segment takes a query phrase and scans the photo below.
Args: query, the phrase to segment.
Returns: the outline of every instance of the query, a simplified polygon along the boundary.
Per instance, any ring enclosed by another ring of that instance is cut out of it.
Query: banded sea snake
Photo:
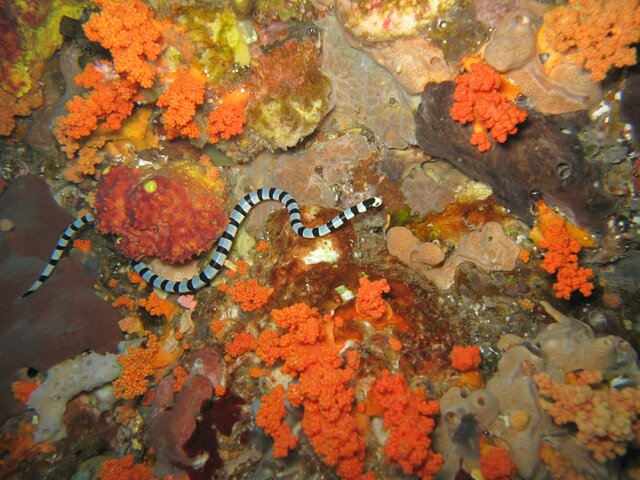
[[[188,293],[209,285],[222,268],[234,242],[239,226],[245,219],[248,213],[254,206],[263,201],[271,200],[280,201],[288,210],[291,227],[296,234],[304,238],[317,238],[322,237],[336,230],[358,215],[381,205],[383,200],[378,197],[369,198],[345,210],[323,225],[311,228],[305,227],[301,220],[300,210],[296,201],[290,194],[278,188],[262,188],[248,194],[237,203],[230,215],[228,225],[218,240],[214,253],[207,265],[199,274],[190,279],[179,281],[173,281],[166,279],[155,273],[146,264],[136,261],[132,261],[133,268],[143,279],[154,287],[172,293]],[[22,297],[32,294],[53,274],[56,266],[65,250],[81,228],[94,223],[94,217],[89,214],[76,220],[66,228],[60,237],[46,267],[43,270],[40,276]]]

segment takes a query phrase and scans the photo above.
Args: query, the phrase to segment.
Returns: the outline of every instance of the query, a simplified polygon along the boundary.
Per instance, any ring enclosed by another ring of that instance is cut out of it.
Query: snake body
[[[143,279],[154,287],[172,293],[185,293],[192,292],[210,284],[215,277],[221,270],[235,240],[239,227],[251,209],[259,203],[269,200],[279,201],[287,208],[291,227],[296,234],[304,238],[317,238],[322,237],[336,230],[358,215],[381,205],[383,201],[378,197],[373,197],[365,200],[345,210],[323,225],[311,228],[305,227],[301,220],[300,210],[296,201],[290,194],[278,188],[263,188],[245,195],[236,205],[230,215],[227,227],[218,240],[214,253],[207,265],[200,273],[192,278],[180,281],[171,281],[153,272],[149,266],[141,262],[132,261],[132,265],[135,271],[141,275]],[[71,241],[81,228],[91,224],[95,221],[92,215],[85,215],[75,221],[65,229],[59,239],[47,265],[43,270],[40,276],[31,286],[23,296],[24,297],[33,293],[52,275],[59,260]]]

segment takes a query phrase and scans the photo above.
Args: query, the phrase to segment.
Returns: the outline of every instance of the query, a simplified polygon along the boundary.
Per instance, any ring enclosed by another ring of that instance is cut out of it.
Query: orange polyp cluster
[[[466,372],[478,368],[481,362],[480,348],[477,346],[454,346],[450,354],[451,365],[455,369],[461,372]]]
[[[590,77],[592,81],[597,82],[604,80],[609,70],[613,67],[619,68],[635,64],[637,60],[634,45],[640,41],[640,4],[635,0],[569,0],[567,6],[559,6],[544,14],[544,25],[541,31],[553,49],[561,53],[559,60],[565,60],[580,65],[591,72]]]
[[[427,400],[426,392],[421,389],[409,390],[404,374],[398,373],[392,376],[388,370],[384,370],[373,386],[373,391],[376,399],[383,408],[383,427],[391,432],[383,450],[388,460],[397,464],[405,474],[413,474],[424,480],[434,479],[444,460],[443,456],[430,449],[431,443],[430,435],[435,427],[435,421],[433,417],[439,413],[439,401]]]
[[[302,428],[311,445],[324,462],[335,467],[340,479],[360,479],[373,478],[373,474],[363,474],[363,466],[365,451],[365,440],[359,433],[353,410],[355,392],[350,384],[359,365],[359,354],[351,349],[346,353],[346,361],[340,357],[331,333],[333,321],[330,316],[322,317],[317,310],[301,303],[288,307],[274,310],[270,314],[276,324],[284,333],[273,330],[264,330],[255,342],[255,353],[265,365],[272,365],[281,360],[280,372],[299,378],[299,383],[290,386],[286,397],[292,406],[303,408]],[[294,442],[286,427],[282,427],[283,409],[280,395],[284,390],[274,389],[273,397],[267,397],[267,410],[260,421],[275,434],[274,438],[279,455],[293,447]],[[247,342],[240,342],[250,347],[253,339],[247,336]]]
[[[246,119],[244,115],[244,109],[246,104],[249,99],[249,93],[243,89],[238,89],[223,95],[216,108],[210,113],[208,123],[208,132],[211,143],[216,143],[221,139],[227,140],[236,135],[242,133]]]
[[[541,266],[547,273],[556,274],[557,281],[553,286],[557,298],[570,299],[572,292],[579,291],[586,297],[592,295],[593,285],[590,280],[594,276],[593,269],[578,266],[578,254],[582,247],[581,243],[590,245],[590,239],[586,233],[570,225],[543,202],[539,201],[536,206],[538,210],[536,227],[531,231],[531,237],[539,247],[548,250],[543,253],[544,259]]]
[[[160,347],[156,335],[150,335],[147,341],[146,347],[129,347],[127,354],[120,355],[117,361],[121,364],[122,368],[119,378],[114,381],[114,393],[118,398],[131,399],[143,394],[147,391],[148,385],[147,377],[151,376],[157,368],[161,367],[157,360]]]
[[[79,251],[86,254],[90,252],[92,247],[92,243],[91,240],[85,239],[76,239],[73,243],[73,247]]]
[[[508,450],[504,447],[485,444],[481,446],[481,454],[480,463],[482,475],[485,480],[510,480],[514,478],[517,472],[516,466]]]
[[[274,439],[274,458],[282,458],[286,457],[291,449],[295,448],[298,437],[292,434],[291,429],[288,423],[283,421],[286,416],[286,410],[284,406],[283,401],[285,390],[282,385],[277,385],[270,393],[261,397],[261,405],[256,417],[256,424]]]
[[[151,470],[144,465],[134,463],[134,459],[132,453],[121,458],[109,460],[102,463],[98,476],[98,480],[156,480],[156,479]]]
[[[387,311],[387,305],[382,295],[390,292],[390,287],[386,279],[372,281],[365,277],[359,277],[359,287],[356,298],[356,309],[358,313],[371,320],[376,321],[382,319],[385,315]]]
[[[235,335],[232,340],[226,343],[225,347],[226,353],[232,357],[238,357],[248,352],[255,350],[256,346],[256,338],[248,332],[244,331],[246,332],[241,332]]]
[[[123,121],[133,112],[134,98],[138,92],[138,87],[133,83],[114,74],[110,76],[106,73],[112,65],[108,62],[102,62],[99,67],[93,64],[88,64],[84,72],[75,79],[76,83],[92,90],[84,97],[76,94],[66,105],[67,114],[58,118],[55,123],[54,133],[68,157],[72,158],[80,147],[79,140],[90,135],[101,126],[107,129],[115,130],[120,128]]]
[[[250,278],[249,279],[239,280],[234,283],[229,289],[230,296],[233,301],[239,304],[242,310],[248,312],[254,311],[259,309],[266,305],[274,289],[260,285],[256,279]]]
[[[152,316],[163,316],[169,321],[178,310],[177,306],[170,301],[160,298],[156,292],[152,292],[149,297],[140,299],[140,305],[146,309]]]
[[[37,389],[40,384],[40,382],[36,380],[32,380],[28,381],[19,380],[13,382],[11,386],[12,391],[15,399],[26,405],[29,401],[31,394]]]
[[[503,81],[498,72],[489,65],[483,62],[475,62],[469,66],[470,71],[459,76],[455,80],[457,85],[454,95],[454,103],[451,108],[450,113],[452,119],[462,124],[473,122],[473,132],[470,143],[477,146],[480,153],[489,150],[491,145],[487,131],[489,131],[493,139],[500,143],[504,143],[509,135],[515,134],[518,130],[516,126],[527,118],[527,113],[508,101],[501,91]]]
[[[196,138],[200,136],[200,131],[194,119],[197,107],[204,103],[205,95],[206,78],[201,70],[194,68],[176,72],[173,81],[158,99],[157,106],[167,108],[162,116],[167,132],[167,138],[172,139],[180,135],[189,138]]]
[[[138,0],[94,0],[102,12],[92,14],[83,27],[88,39],[97,42],[110,51],[117,72],[126,74],[129,80],[137,82],[144,88],[152,87],[156,73],[155,67],[149,62],[157,59],[162,50],[160,43],[164,28],[161,22],[155,19],[152,12],[145,4]]]

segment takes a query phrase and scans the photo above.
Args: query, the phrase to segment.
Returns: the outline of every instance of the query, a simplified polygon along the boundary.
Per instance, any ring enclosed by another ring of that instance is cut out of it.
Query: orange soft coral
[[[171,139],[181,135],[190,138],[196,138],[201,134],[194,119],[196,108],[204,102],[206,79],[202,71],[193,67],[187,71],[182,70],[175,73],[175,77],[166,90],[158,99],[157,106],[167,108],[162,116],[167,132],[167,138]]]
[[[246,332],[241,332],[235,335],[232,340],[226,343],[225,348],[226,353],[232,357],[238,357],[242,355],[247,352],[255,350],[256,346],[256,339],[251,333],[244,331]]]
[[[568,61],[583,66],[591,72],[590,77],[594,82],[603,80],[610,68],[634,65],[637,60],[634,44],[640,42],[640,3],[636,0],[569,0],[568,5],[556,7],[544,15],[544,31],[551,47],[565,56]]]
[[[379,320],[386,314],[386,302],[383,300],[382,295],[390,292],[390,287],[386,279],[371,281],[365,277],[360,277],[359,282],[360,286],[357,293],[356,302],[356,308],[358,313],[372,320]]]
[[[158,367],[163,366],[158,364],[157,359],[160,348],[156,335],[151,335],[147,341],[146,347],[129,347],[127,354],[119,355],[118,360],[122,367],[122,370],[118,379],[113,382],[115,397],[126,399],[131,399],[143,394],[147,391],[148,385],[147,377],[151,376]]]
[[[571,375],[566,383],[557,383],[545,372],[534,375],[541,396],[546,398],[541,401],[542,406],[553,418],[557,425],[574,424],[577,430],[576,439],[593,452],[595,459],[602,463],[625,454],[630,443],[637,441],[640,437],[640,387],[613,388],[603,383],[601,372],[581,371]]]
[[[431,444],[430,436],[435,426],[434,416],[439,413],[439,403],[435,401],[428,401],[425,390],[417,389],[410,392],[404,374],[398,373],[392,376],[388,370],[384,370],[381,375],[375,382],[373,388],[376,399],[383,408],[383,427],[390,431],[390,435],[384,447],[384,451],[388,460],[400,466],[405,474],[418,475],[422,480],[434,479],[444,460],[442,456],[429,448]]]
[[[458,76],[455,80],[457,86],[454,95],[454,103],[451,108],[450,112],[452,119],[462,124],[473,122],[473,132],[470,143],[477,146],[481,152],[489,150],[491,146],[487,132],[489,130],[492,138],[499,143],[504,143],[508,136],[518,132],[516,125],[524,121],[527,117],[526,111],[519,109],[515,104],[508,102],[500,92],[503,82],[498,72],[484,62],[478,62],[471,64],[469,72]]]
[[[58,118],[55,123],[54,133],[68,157],[72,158],[80,147],[78,140],[88,136],[100,127],[113,130],[118,129],[122,126],[122,122],[131,114],[134,106],[134,98],[138,91],[137,87],[131,82],[110,71],[111,67],[108,61],[97,65],[91,64],[87,65],[86,70],[75,79],[76,83],[92,90],[85,96],[75,96],[66,104],[67,114]]]
[[[578,266],[578,254],[581,249],[581,245],[576,236],[577,229],[569,224],[540,200],[537,204],[538,211],[536,227],[531,233],[531,237],[539,247],[548,250],[543,253],[544,257],[541,267],[548,273],[557,275],[557,281],[553,286],[557,298],[563,298],[569,300],[572,292],[579,291],[586,297],[592,295],[593,285],[590,280],[593,276],[593,269]]]
[[[170,301],[160,298],[156,292],[152,292],[149,297],[140,299],[140,305],[148,311],[151,316],[164,316],[167,320],[171,320],[173,316],[178,310],[177,306]]]
[[[257,339],[256,354],[266,365],[272,365],[278,360],[282,361],[281,372],[299,377],[299,383],[290,386],[287,397],[292,406],[303,407],[302,428],[311,445],[324,462],[336,468],[337,475],[342,479],[363,479],[371,477],[362,473],[365,453],[365,440],[358,432],[356,419],[352,413],[355,393],[350,384],[359,365],[359,356],[353,349],[347,352],[346,361],[341,357],[329,333],[332,321],[328,316],[322,317],[317,310],[301,303],[272,311],[272,319],[285,332],[281,334],[274,330],[264,330]],[[284,437],[285,445],[291,445],[292,441],[287,432],[280,432]],[[276,417],[282,418],[282,410],[278,408]],[[275,422],[264,420],[275,428]]]
[[[485,480],[510,480],[516,476],[516,466],[508,450],[505,447],[491,446],[486,447],[486,453],[483,453],[480,459],[480,463],[482,475]]]
[[[273,290],[273,288],[266,287],[259,284],[257,280],[251,278],[244,280],[238,280],[235,284],[230,287],[229,292],[232,300],[240,305],[240,308],[244,311],[249,312],[257,310],[261,308],[267,304]]]
[[[238,89],[223,95],[217,106],[210,114],[207,129],[211,143],[217,143],[221,138],[227,140],[236,135],[242,133],[246,119],[244,115],[244,109],[250,94],[243,89]]]
[[[291,449],[295,448],[298,437],[292,434],[289,424],[283,421],[286,416],[286,410],[283,403],[283,399],[285,392],[283,385],[277,385],[270,393],[261,397],[261,405],[256,417],[256,424],[274,439],[274,458],[282,458],[286,457]]]
[[[455,369],[461,372],[465,372],[476,369],[481,364],[481,358],[479,346],[454,346],[450,354],[451,365]]]
[[[130,81],[136,82],[146,89],[153,85],[155,74],[155,67],[148,63],[157,59],[162,50],[160,43],[163,31],[162,23],[154,18],[153,13],[145,4],[138,0],[94,0],[102,12],[92,14],[83,27],[88,39],[97,42],[110,51],[117,72],[125,74]]]
[[[37,389],[40,384],[40,382],[36,380],[26,381],[19,380],[12,383],[11,388],[15,399],[18,400],[24,404],[28,404],[31,394]]]
[[[98,476],[98,480],[156,480],[156,479],[151,470],[144,465],[134,463],[134,459],[132,453],[121,458],[117,459],[108,460],[102,463]]]

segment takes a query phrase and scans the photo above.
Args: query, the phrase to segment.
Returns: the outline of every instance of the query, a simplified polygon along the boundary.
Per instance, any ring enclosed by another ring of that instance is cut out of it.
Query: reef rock
[[[521,92],[535,103],[536,111],[547,114],[560,114],[586,109],[595,105],[601,97],[601,91],[598,85],[591,81],[588,72],[578,65],[563,63],[559,64],[547,73],[540,61],[537,40],[538,30],[536,24],[541,14],[528,9],[520,9],[507,14],[496,27],[484,51],[483,57],[486,62],[500,72],[508,75],[518,86]]]
[[[386,146],[392,148],[404,148],[410,144],[415,144],[415,135],[411,122],[412,110],[412,99],[396,81],[390,73],[374,61],[364,52],[350,46],[347,35],[333,16],[328,15],[317,24],[324,29],[322,70],[331,79],[332,89],[330,101],[334,107],[320,125],[321,130],[330,132],[356,128],[361,128],[364,124]]]
[[[567,125],[558,119],[553,120],[535,112],[530,112],[526,121],[520,125],[518,133],[504,144],[494,144],[490,150],[482,153],[468,142],[470,125],[462,125],[451,119],[449,110],[453,102],[454,82],[444,82],[437,84],[428,84],[422,96],[422,102],[416,114],[416,135],[419,146],[429,155],[447,160],[466,175],[489,185],[498,200],[522,219],[529,223],[533,221],[530,210],[531,193],[535,191],[541,192],[546,202],[561,209],[575,223],[581,226],[595,228],[602,227],[607,215],[615,209],[615,199],[596,186],[600,177],[597,167],[585,161],[577,135],[565,132]]]
[[[637,385],[640,373],[637,364],[637,356],[629,344],[617,336],[596,337],[590,327],[582,322],[565,316],[544,302],[543,306],[558,323],[552,324],[528,343],[512,335],[504,335],[497,345],[505,351],[498,364],[498,370],[488,382],[486,388],[467,393],[456,387],[449,389],[440,400],[441,413],[434,437],[434,449],[446,455],[447,461],[436,478],[454,478],[460,466],[468,473],[479,467],[478,439],[483,432],[500,439],[508,449],[516,465],[518,478],[529,479],[549,478],[543,461],[549,461],[550,456],[540,454],[542,448],[560,460],[565,479],[569,473],[589,478],[618,478],[618,462],[598,463],[588,448],[575,437],[571,429],[556,425],[543,406],[534,375],[543,372],[560,381],[567,373],[583,370],[600,370],[607,379],[622,374],[633,384]],[[591,356],[594,349],[610,354]]]
[[[0,198],[0,218],[10,218],[16,226],[12,231],[0,234],[0,380],[0,423],[6,416],[17,412],[19,405],[11,396],[11,384],[18,370],[32,367],[44,373],[51,367],[90,348],[101,353],[115,351],[122,334],[117,325],[119,317],[117,311],[97,296],[94,288],[95,278],[81,266],[66,257],[61,258],[55,273],[41,289],[24,299],[19,298],[41,273],[61,231],[74,220],[56,204],[46,183],[34,176],[25,176],[11,182]]]

